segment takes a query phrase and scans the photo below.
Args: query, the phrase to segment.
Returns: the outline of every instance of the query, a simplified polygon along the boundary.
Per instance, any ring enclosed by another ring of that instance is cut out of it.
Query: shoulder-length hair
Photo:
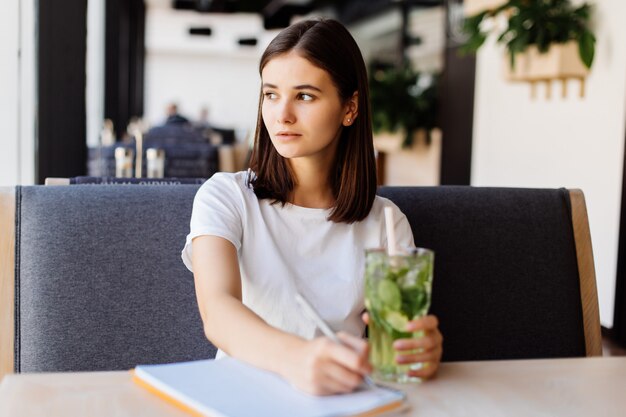
[[[261,58],[259,69],[260,74],[267,63],[277,56],[294,51],[318,67],[328,72],[339,93],[340,99],[345,103],[358,91],[358,115],[352,125],[342,127],[333,170],[331,177],[332,191],[336,202],[328,218],[332,221],[350,223],[362,220],[369,214],[375,197],[377,184],[375,155],[373,146],[367,73],[364,61],[357,44],[346,28],[339,22],[329,19],[301,21],[281,31],[270,43]],[[285,204],[295,184],[294,174],[286,160],[275,150],[262,117],[262,106],[263,96],[261,90],[254,144],[249,166],[254,173],[247,181],[259,199],[267,198]]]

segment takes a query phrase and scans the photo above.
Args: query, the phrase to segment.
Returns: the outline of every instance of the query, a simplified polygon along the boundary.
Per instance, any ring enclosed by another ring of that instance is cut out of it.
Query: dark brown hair
[[[353,96],[354,92],[358,92],[358,115],[352,125],[342,128],[331,178],[332,190],[336,202],[329,217],[330,221],[350,223],[364,219],[370,212],[376,194],[376,168],[372,136],[367,73],[364,61],[357,44],[346,28],[339,22],[329,19],[303,21],[290,26],[279,33],[270,43],[260,59],[259,74],[268,62],[279,55],[294,51],[318,67],[328,72],[339,93],[340,99],[345,103]],[[259,199],[267,198],[285,204],[295,184],[292,170],[286,160],[274,148],[262,118],[261,110],[263,98],[262,91],[260,97],[254,145],[250,161],[250,168],[255,174],[248,179],[248,183],[253,189]]]

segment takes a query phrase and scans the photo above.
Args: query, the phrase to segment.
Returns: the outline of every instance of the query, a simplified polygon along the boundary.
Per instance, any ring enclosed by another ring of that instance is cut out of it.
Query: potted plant
[[[375,133],[390,132],[402,132],[403,138],[402,147],[410,147],[413,143],[415,133],[420,129],[425,129],[427,142],[430,143],[430,131],[438,125],[437,118],[438,96],[437,85],[438,79],[437,75],[419,73],[407,65],[399,67],[380,63],[373,63],[370,68],[370,78],[369,82],[373,129]]]
[[[591,6],[586,3],[575,8],[569,0],[509,0],[497,7],[485,10],[466,18],[463,29],[469,37],[461,51],[466,53],[475,52],[482,46],[490,32],[496,32],[499,43],[504,43],[508,51],[510,68],[509,78],[513,80],[526,80],[531,81],[573,77],[583,78],[592,66],[595,50],[595,38],[590,29]],[[497,16],[503,13],[507,14],[507,27],[498,30],[498,26],[485,24],[486,20]]]

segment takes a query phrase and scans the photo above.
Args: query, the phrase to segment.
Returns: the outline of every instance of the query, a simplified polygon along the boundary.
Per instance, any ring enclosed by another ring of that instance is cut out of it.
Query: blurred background
[[[0,18],[0,186],[42,184],[50,177],[207,177],[219,170],[232,171],[244,168],[254,130],[260,88],[258,62],[265,47],[280,30],[295,21],[309,17],[332,17],[345,23],[359,44],[369,69],[380,182],[386,185],[450,185],[581,188],[586,195],[596,268],[601,318],[605,333],[626,345],[626,231],[624,205],[624,146],[626,136],[626,2],[620,0],[592,0],[589,27],[596,41],[592,69],[570,73],[559,67],[554,75],[526,76],[511,72],[506,46],[490,35],[474,54],[458,53],[473,37],[463,30],[466,19],[507,3],[499,0],[259,0],[3,0]],[[506,28],[507,12],[481,23],[483,30]],[[514,71],[522,71],[528,63],[518,58]],[[124,157],[128,163],[125,171],[120,168]],[[584,2],[571,0],[573,8]],[[567,59],[557,57],[558,67]]]

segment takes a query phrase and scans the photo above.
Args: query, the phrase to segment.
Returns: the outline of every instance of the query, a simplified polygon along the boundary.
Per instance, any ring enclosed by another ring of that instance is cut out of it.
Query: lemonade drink
[[[406,374],[410,367],[418,368],[422,364],[398,365],[395,360],[397,353],[393,347],[393,342],[398,339],[422,337],[422,332],[406,332],[406,326],[409,321],[425,315],[430,307],[434,257],[434,253],[429,249],[417,248],[409,254],[390,256],[382,249],[366,250],[365,283],[365,304],[369,314],[369,331],[370,361],[374,369],[374,378],[397,382],[419,381],[419,378],[410,377]]]

